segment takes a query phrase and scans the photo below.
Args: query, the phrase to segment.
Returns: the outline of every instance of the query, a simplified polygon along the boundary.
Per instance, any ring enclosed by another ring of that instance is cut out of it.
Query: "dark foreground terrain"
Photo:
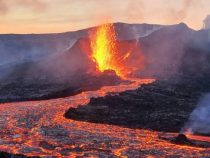
[[[199,98],[201,97],[204,92],[210,91],[210,79],[206,78],[204,81],[202,77],[199,77],[192,79],[192,76],[184,76],[180,78],[173,77],[169,79],[155,82],[151,84],[141,86],[138,90],[123,92],[118,95],[114,96],[107,96],[99,98],[91,98],[90,103],[85,106],[81,106],[78,108],[71,108],[65,113],[65,117],[76,120],[93,122],[96,123],[104,123],[117,125],[134,128],[143,128],[161,131],[174,132],[179,132],[185,123],[196,106]]]
[[[24,155],[18,154],[11,154],[6,152],[2,152],[1,150],[0,154],[0,158],[40,158],[38,156],[34,156],[30,157]]]
[[[77,121],[70,119],[65,119],[63,116],[64,111],[71,107],[75,108],[79,105],[86,105],[91,97],[101,97],[108,93],[115,92],[120,92],[131,89],[135,89],[139,86],[131,84],[133,85],[121,85],[108,87],[104,87],[97,91],[88,91],[75,96],[72,96],[65,98],[54,99],[42,101],[32,101],[8,103],[0,104],[0,150],[10,153],[16,153],[29,156],[52,157],[109,157],[113,158],[122,157],[141,158],[156,157],[187,157],[191,158],[200,157],[208,158],[210,155],[210,150],[205,148],[201,148],[176,144],[167,139],[167,140],[160,138],[161,132],[139,129],[124,128],[119,126],[109,125],[105,124]],[[174,138],[178,134],[176,133],[168,136]],[[169,133],[163,133],[165,138]],[[145,81],[141,83],[149,83]],[[191,137],[187,137],[191,140]]]
[[[0,103],[7,102],[22,101],[43,100],[66,97],[75,95],[85,91],[94,90],[96,90],[104,86],[108,85],[113,86],[123,82],[127,82],[128,81],[123,81],[118,77],[117,77],[115,73],[111,71],[107,71],[96,76],[97,75],[87,74],[80,74],[76,76],[75,77],[75,78],[67,82],[59,82],[55,80],[50,82],[45,80],[28,79],[22,80],[24,79],[18,78],[12,82],[8,81],[5,81],[1,83],[0,84]]]

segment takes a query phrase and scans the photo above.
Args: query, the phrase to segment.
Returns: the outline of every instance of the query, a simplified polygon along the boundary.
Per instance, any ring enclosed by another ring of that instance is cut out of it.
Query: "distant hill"
[[[28,34],[24,35],[18,34],[6,34],[0,35],[0,65],[3,64],[13,62],[20,62],[23,60],[35,60],[47,57],[52,55],[61,53],[65,51],[71,47],[78,39],[83,38],[88,38],[88,32],[94,29],[95,27],[86,29],[72,32],[48,34]],[[119,39],[131,39],[140,37],[145,36],[163,26],[158,25],[142,24],[131,24],[119,23],[115,23],[116,28]]]

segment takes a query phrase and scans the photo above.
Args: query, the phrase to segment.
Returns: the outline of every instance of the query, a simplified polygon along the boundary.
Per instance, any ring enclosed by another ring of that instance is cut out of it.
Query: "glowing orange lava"
[[[91,47],[92,55],[91,57],[92,59],[96,64],[99,71],[103,72],[106,70],[114,70],[118,76],[123,77],[125,77],[128,73],[129,72],[125,65],[122,62],[130,56],[130,52],[123,53],[119,53],[118,44],[117,42],[115,29],[113,24],[104,24],[97,28],[92,39],[91,40]]]

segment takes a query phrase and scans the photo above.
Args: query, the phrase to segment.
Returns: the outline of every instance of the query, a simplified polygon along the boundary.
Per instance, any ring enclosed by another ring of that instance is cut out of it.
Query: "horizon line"
[[[190,27],[185,23],[183,22],[172,24],[162,24],[146,23],[136,23],[120,22],[106,22],[108,23],[97,24],[92,26],[79,29],[66,31],[54,32],[38,33],[0,33],[0,35],[42,35],[57,34],[61,34],[75,32],[81,31],[89,29],[94,29],[92,28],[98,27],[102,25],[111,23],[112,24],[121,24],[136,25],[144,25],[144,24],[148,25],[152,25],[167,26],[171,26],[175,25],[184,24],[189,28],[196,31],[202,30],[203,28],[199,29],[195,29]]]

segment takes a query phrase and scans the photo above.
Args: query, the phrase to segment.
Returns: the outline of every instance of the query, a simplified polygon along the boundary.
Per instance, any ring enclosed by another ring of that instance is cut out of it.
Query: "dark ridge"
[[[158,131],[175,132],[179,132],[180,130],[188,119],[191,113],[194,109],[200,96],[206,91],[210,91],[210,86],[208,87],[205,85],[210,85],[210,80],[206,78],[206,81],[202,82],[203,78],[198,78],[194,80],[190,80],[192,76],[188,76],[186,77],[182,77],[182,82],[179,82],[180,78],[174,77],[170,79],[162,81],[157,81],[151,84],[144,85],[137,90],[133,91],[123,92],[116,96],[108,96],[101,98],[92,98],[89,104],[85,106],[80,106],[77,108],[71,108],[63,115],[67,118],[82,121],[86,121],[96,123],[100,123],[117,125],[130,128],[141,128],[154,130]],[[200,82],[202,84],[195,84]]]
[[[168,135],[163,133],[159,135],[159,138],[174,144],[184,146],[188,146],[202,148],[208,148],[210,147],[210,143],[206,141],[203,141],[190,139],[184,134],[179,134],[176,136],[166,136]]]
[[[58,98],[62,98],[71,96],[87,91],[92,91],[97,90],[104,86],[112,86],[128,81],[121,80],[114,72],[110,71],[107,71],[98,76],[90,75],[86,75],[81,78],[78,78],[76,83],[74,87],[67,87],[65,86],[69,83],[61,84],[34,84],[24,85],[21,80],[16,80],[16,82],[5,86],[1,87],[1,91],[0,94],[2,93],[0,100],[0,103],[11,102],[27,101],[46,100]],[[12,94],[13,92],[16,97],[15,99]],[[5,96],[5,98],[2,97]]]

